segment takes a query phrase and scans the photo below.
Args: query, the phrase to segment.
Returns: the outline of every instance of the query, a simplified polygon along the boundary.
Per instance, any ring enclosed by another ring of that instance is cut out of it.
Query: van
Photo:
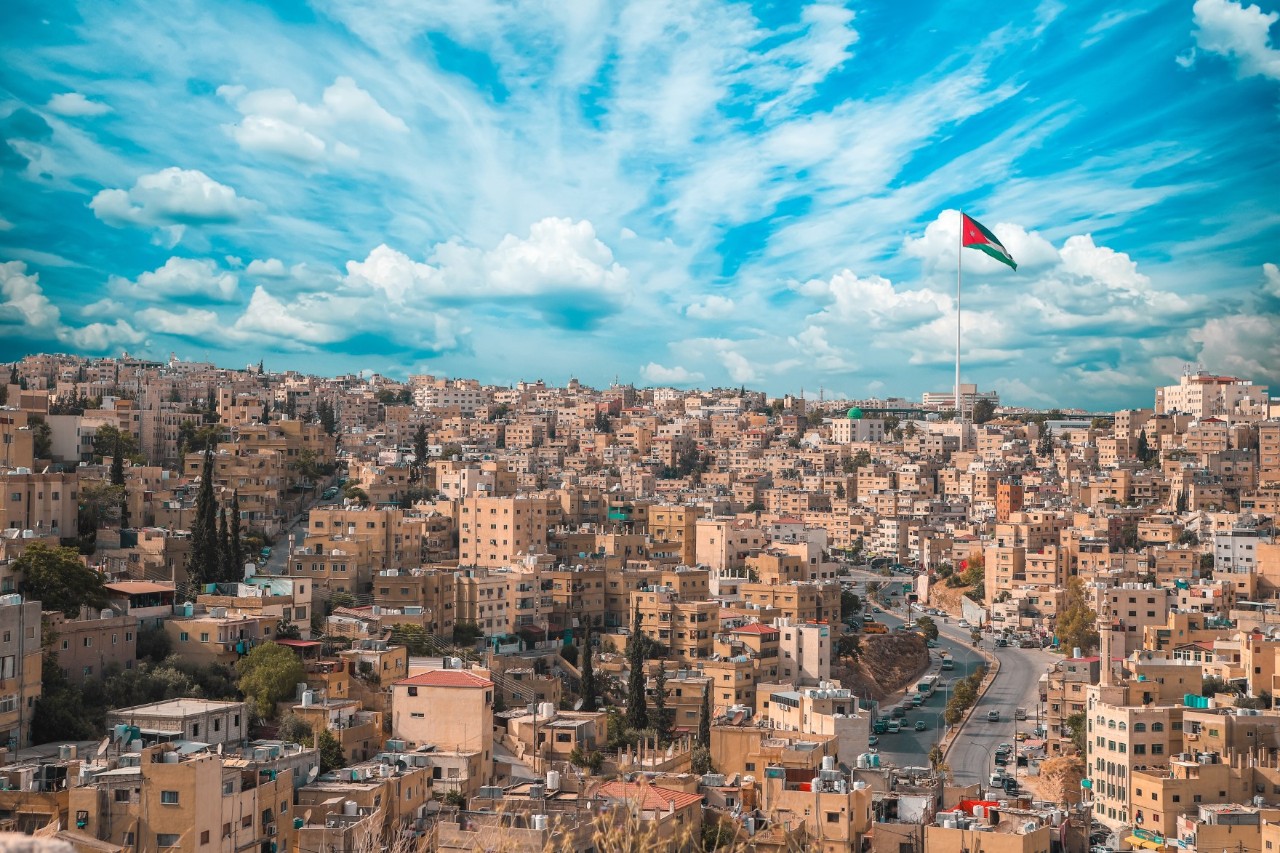
[[[1015,709],[1015,720],[1020,721],[1025,721],[1027,718],[1027,712],[1026,708],[1019,707]]]
[[[887,733],[899,733],[901,730],[901,723],[897,720],[890,720],[887,725]]]

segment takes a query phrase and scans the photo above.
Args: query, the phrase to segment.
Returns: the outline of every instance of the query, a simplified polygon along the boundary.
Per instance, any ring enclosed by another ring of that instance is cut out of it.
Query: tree
[[[320,769],[323,774],[345,766],[346,762],[340,742],[328,728],[321,731],[317,740],[320,754]]]
[[[843,590],[841,594],[841,619],[848,619],[862,610],[862,601],[856,594],[848,590]]]
[[[982,638],[981,632],[977,629],[973,629],[970,634],[970,638],[973,646],[977,647],[980,643]]]
[[[1188,509],[1188,498],[1186,490],[1180,490],[1176,498],[1175,507],[1175,511],[1180,515],[1185,514]],[[1190,532],[1194,536],[1195,534],[1190,531],[1184,531],[1183,536]]]
[[[96,462],[102,462],[105,458],[119,454],[131,461],[141,459],[137,438],[132,433],[124,432],[109,424],[103,424],[96,429],[92,444],[92,452]]]
[[[219,510],[218,559],[220,580],[226,582],[236,582],[243,579],[238,571],[232,554],[231,543],[226,507],[222,506]]]
[[[150,627],[139,628],[136,635],[136,656],[139,661],[149,661],[157,664],[163,661],[170,655],[172,648],[171,638],[166,630],[160,624]]]
[[[928,616],[921,616],[916,620],[916,624],[921,630],[926,639],[930,641],[937,641],[939,634],[939,630],[934,620]]]
[[[244,545],[241,534],[241,514],[238,490],[233,492],[230,518],[231,556],[232,564],[237,577],[242,576],[246,560]]]
[[[1216,676],[1210,676],[1202,679],[1202,686],[1201,695],[1205,697],[1212,697],[1217,694],[1222,693],[1228,693],[1232,692],[1231,688],[1227,682],[1221,678]]]
[[[321,400],[316,407],[316,413],[320,424],[328,436],[336,435],[337,431],[337,419],[334,406],[328,400]]]
[[[415,479],[421,477],[429,458],[429,451],[426,424],[418,424],[413,436],[414,462],[413,470]]]
[[[1040,434],[1037,443],[1036,453],[1040,456],[1045,457],[1052,457],[1054,448],[1054,440],[1052,430],[1047,423],[1040,423]]]
[[[119,507],[120,528],[129,528],[129,513],[127,497],[125,490],[125,477],[123,463],[123,442],[117,437],[110,470],[110,481],[112,485],[120,487],[121,493],[121,499]]]
[[[42,415],[33,415],[28,418],[28,423],[33,435],[33,456],[37,459],[50,459],[52,455],[52,432],[51,428]]]
[[[992,420],[995,414],[995,406],[994,402],[986,398],[980,398],[975,402],[971,412],[971,419],[974,424],[982,424]]]
[[[195,512],[191,533],[191,550],[188,558],[187,569],[189,580],[197,585],[218,581],[220,575],[218,530],[217,525],[217,504],[214,494],[214,484],[213,445],[208,445],[205,450],[201,481],[196,501]]]
[[[246,656],[237,662],[236,667],[239,676],[238,687],[261,718],[270,719],[274,717],[276,704],[294,695],[297,684],[305,680],[305,672],[302,662],[290,648],[273,643],[267,643],[256,647]]]
[[[584,618],[583,625],[581,676],[581,693],[584,709],[588,711],[595,711],[598,704],[598,686],[594,668],[593,655],[591,641],[591,627],[589,618]]]
[[[1069,715],[1064,722],[1071,732],[1071,739],[1075,747],[1078,754],[1083,755],[1086,753],[1086,715],[1082,710]]]
[[[627,647],[628,662],[630,669],[629,675],[626,719],[627,727],[634,730],[646,729],[649,723],[648,712],[645,696],[645,645],[641,628],[641,613],[638,605],[635,610],[632,628]]]
[[[1068,579],[1063,608],[1059,613],[1055,627],[1055,632],[1062,647],[1068,649],[1079,647],[1086,654],[1097,647],[1099,637],[1096,624],[1097,613],[1088,605],[1084,583],[1077,575]]]
[[[313,728],[300,717],[292,712],[288,712],[282,716],[277,728],[277,738],[283,741],[307,745],[312,742],[314,735]]]
[[[1147,436],[1146,429],[1141,430],[1137,441],[1136,452],[1136,456],[1138,460],[1144,463],[1150,461],[1152,457],[1152,453]]]
[[[77,522],[78,546],[81,554],[89,555],[93,553],[96,547],[97,530],[101,527],[116,522],[118,518],[124,495],[123,487],[113,485],[107,481],[82,480],[80,487]]]
[[[660,664],[655,677],[655,688],[653,722],[660,745],[670,742],[672,735],[672,719],[666,704],[666,687],[667,679],[665,666]]]
[[[711,701],[711,695],[713,687],[713,682],[708,682],[704,690],[699,721],[698,742],[701,747],[709,750],[711,745],[711,718],[712,714]]]
[[[21,591],[28,600],[39,600],[44,610],[60,611],[69,617],[77,617],[82,606],[104,608],[109,604],[103,578],[99,573],[85,565],[75,549],[48,545],[39,541],[31,542],[13,563],[13,571],[22,573]]]

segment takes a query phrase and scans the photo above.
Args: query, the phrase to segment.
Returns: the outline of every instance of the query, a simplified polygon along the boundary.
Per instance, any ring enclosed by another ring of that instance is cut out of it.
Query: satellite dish
[[[580,711],[584,705],[584,701],[581,699],[579,699],[575,702],[573,710],[576,711]]]
[[[304,824],[310,823],[310,818],[312,813],[312,809],[308,809],[304,814],[303,817]]]
[[[216,747],[216,755],[222,755],[223,751],[223,744],[219,743]]]
[[[108,750],[111,738],[108,736],[101,742],[95,754],[99,757],[105,755]]]
[[[307,783],[314,782],[319,774],[319,766],[312,766],[308,772],[307,777]],[[308,810],[307,817],[309,817],[310,813]]]

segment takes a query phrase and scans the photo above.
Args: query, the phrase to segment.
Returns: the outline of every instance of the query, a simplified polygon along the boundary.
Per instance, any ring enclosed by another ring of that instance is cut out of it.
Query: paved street
[[[1027,708],[1028,720],[1016,725],[1024,731],[1035,726],[1039,678],[1056,656],[1044,650],[1004,648],[994,650],[1001,662],[1000,674],[979,703],[948,757],[954,780],[959,784],[986,783],[992,770],[995,749],[1002,742],[1015,743],[1014,708]],[[941,716],[947,698],[941,690],[922,707],[908,713],[906,718],[912,727],[918,719],[924,719],[929,728],[924,732],[911,731],[881,736],[879,747],[883,762],[907,766],[926,766],[928,750],[942,737]],[[986,661],[972,646],[969,629],[957,627],[955,617],[945,622],[939,617],[934,619],[940,629],[939,648],[933,650],[935,659],[940,651],[950,651],[956,664],[953,671],[940,674],[943,681],[961,678]],[[884,586],[909,580],[910,576],[896,575],[891,577],[855,570],[849,574],[859,585],[858,594],[863,595],[865,581],[875,580]],[[875,614],[875,618],[892,628],[902,623],[904,615],[899,611]],[[987,722],[987,712],[994,709],[1001,713],[1001,722]],[[901,700],[898,694],[881,705],[886,712]],[[990,635],[984,635],[983,648],[993,650]]]

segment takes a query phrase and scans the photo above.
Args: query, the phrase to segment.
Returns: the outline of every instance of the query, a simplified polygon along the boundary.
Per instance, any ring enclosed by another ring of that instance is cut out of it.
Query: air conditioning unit
[[[1199,735],[1195,733],[1188,733],[1185,738],[1189,741],[1196,741],[1199,739]]]
[[[277,836],[277,826],[274,824],[269,824],[267,827],[267,836]]]

